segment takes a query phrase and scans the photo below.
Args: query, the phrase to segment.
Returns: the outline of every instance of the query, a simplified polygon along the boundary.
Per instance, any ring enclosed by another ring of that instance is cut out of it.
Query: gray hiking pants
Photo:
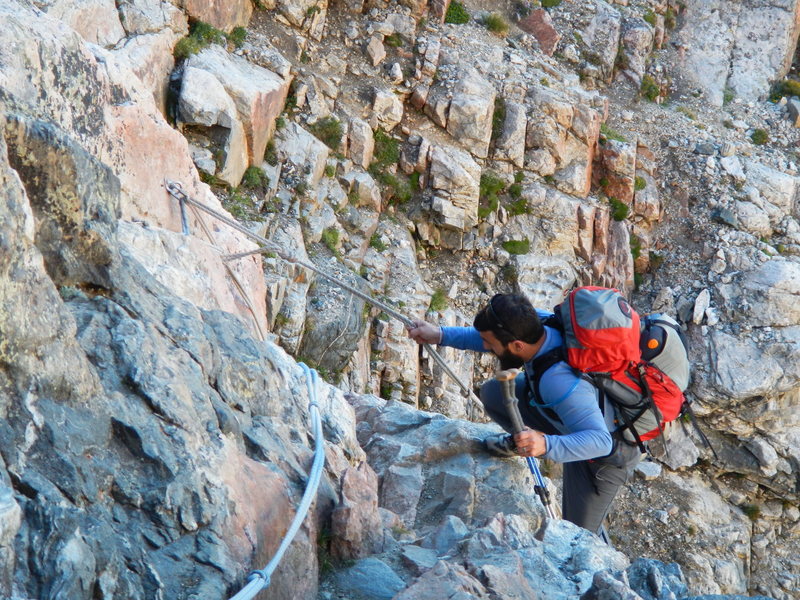
[[[609,456],[595,459],[563,463],[562,514],[564,519],[604,537],[603,522],[620,487],[627,482],[641,456],[639,448],[614,439],[614,449]],[[516,394],[522,420],[528,427],[550,435],[557,435],[561,432],[536,408],[530,406],[528,389],[524,373],[516,378]],[[498,381],[493,379],[482,385],[480,397],[487,415],[509,433],[514,432],[503,401],[502,389]]]

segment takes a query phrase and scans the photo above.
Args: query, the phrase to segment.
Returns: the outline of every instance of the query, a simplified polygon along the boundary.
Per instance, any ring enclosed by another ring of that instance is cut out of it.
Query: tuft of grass
[[[646,181],[643,177],[639,176],[635,176],[634,186],[634,190],[636,191],[640,191],[645,189],[646,185]]]
[[[343,128],[341,122],[333,116],[329,116],[320,119],[313,124],[310,128],[311,132],[327,146],[334,151],[339,148],[343,135]]]
[[[509,240],[502,243],[502,248],[512,255],[523,255],[529,253],[530,249],[530,242],[527,238],[522,240]]]
[[[602,123],[600,129],[601,135],[608,139],[614,140],[622,142],[627,142],[627,139],[622,135],[610,127],[606,123]]]
[[[516,200],[520,199],[522,194],[523,189],[521,183],[516,182],[508,187],[508,193],[509,195]]]
[[[471,17],[465,6],[457,0],[452,0],[448,8],[445,18],[445,23],[452,24],[465,24],[469,22]]]
[[[278,157],[275,143],[273,139],[270,139],[265,148],[264,161],[272,166],[276,166],[278,163]]]
[[[628,216],[630,211],[630,207],[623,202],[615,198],[609,198],[608,201],[612,208],[611,214],[612,218],[616,221],[621,221],[625,220]]]
[[[674,29],[676,25],[676,12],[672,7],[668,7],[664,14],[664,24],[666,29]]]
[[[262,169],[256,166],[249,166],[243,175],[241,185],[247,189],[255,189],[261,187],[268,179]]]
[[[335,173],[335,166],[331,164],[327,164],[324,170],[324,174],[325,176],[330,178],[334,177]]]
[[[542,77],[539,82],[542,86],[549,87],[550,87],[550,83],[548,78],[546,77]]]
[[[762,145],[766,144],[769,140],[769,135],[767,131],[759,128],[760,129],[755,129],[751,135],[751,140],[754,144],[758,145]]]
[[[634,260],[638,259],[641,255],[641,239],[637,236],[635,234],[631,234],[629,244],[632,257]]]
[[[640,94],[645,98],[653,102],[656,101],[660,94],[660,89],[654,78],[650,75],[645,75],[643,76],[640,88]]]
[[[759,506],[752,504],[746,504],[739,507],[743,512],[751,521],[755,521],[759,518],[761,514],[761,510]]]
[[[409,175],[409,183],[413,191],[414,190],[421,190],[421,181],[420,177],[421,177],[420,173],[415,171]]]
[[[225,44],[228,38],[225,33],[202,21],[196,21],[190,25],[190,30],[189,35],[178,41],[173,50],[173,55],[176,60],[184,59],[201,51],[212,43],[221,44]]]
[[[723,92],[723,105],[726,105],[730,103],[734,99],[735,95],[732,89],[728,87],[726,87]]]
[[[339,230],[334,227],[329,227],[322,232],[321,241],[329,250],[335,254],[338,254],[338,246],[340,238],[340,234]]]
[[[697,116],[694,112],[686,107],[682,106],[677,106],[676,111],[684,115],[691,120],[696,120]]]
[[[500,13],[491,13],[484,18],[484,26],[491,32],[501,37],[505,37],[509,29],[509,24]]]
[[[562,0],[541,0],[541,4],[543,8],[553,8],[560,5]]]
[[[528,205],[527,199],[523,198],[519,198],[508,205],[508,211],[510,215],[515,216],[529,213],[530,209]]]
[[[370,239],[369,246],[379,252],[383,252],[387,249],[387,245],[382,241],[381,237],[378,233],[374,233]]]
[[[435,290],[430,300],[429,307],[429,312],[440,312],[444,310],[448,307],[448,301],[444,291],[440,288]]]
[[[396,48],[403,46],[403,41],[401,36],[397,33],[393,33],[393,34],[385,36],[383,41],[385,45]]]
[[[656,24],[656,14],[652,10],[648,8],[643,16],[644,21],[651,25],[654,28]]]
[[[233,44],[237,48],[241,48],[246,40],[247,31],[244,27],[238,26],[233,29],[230,33],[226,35],[227,40]]]
[[[400,156],[400,150],[399,141],[395,139],[381,129],[377,129],[373,135],[374,141],[373,164],[383,167],[398,163]]]
[[[313,17],[316,14],[321,11],[321,8],[317,5],[315,4],[307,9],[306,12],[306,17],[309,18]]]
[[[492,132],[491,137],[492,141],[497,140],[502,133],[504,123],[506,116],[506,107],[504,98],[498,94],[495,98],[494,106],[494,110],[492,118]]]

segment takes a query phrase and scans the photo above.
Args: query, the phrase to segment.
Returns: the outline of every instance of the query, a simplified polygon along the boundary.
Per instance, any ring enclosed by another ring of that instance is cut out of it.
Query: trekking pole
[[[522,432],[525,428],[519,411],[518,402],[515,391],[515,379],[519,372],[518,368],[497,371],[495,377],[500,384],[503,392],[504,404],[509,417],[512,423],[512,427],[515,434]],[[525,457],[530,471],[534,478],[534,489],[550,518],[556,519],[551,503],[550,493],[547,488],[535,457]]]

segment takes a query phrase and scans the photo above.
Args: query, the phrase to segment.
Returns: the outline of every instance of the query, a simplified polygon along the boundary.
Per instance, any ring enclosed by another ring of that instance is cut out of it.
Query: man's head
[[[529,300],[523,294],[496,294],[490,301],[475,317],[473,325],[481,334],[485,347],[493,352],[499,357],[502,369],[519,367],[533,356],[543,340],[544,328],[535,310]]]

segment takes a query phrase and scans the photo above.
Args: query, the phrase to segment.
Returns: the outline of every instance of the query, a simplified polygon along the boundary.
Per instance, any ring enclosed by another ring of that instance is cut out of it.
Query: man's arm
[[[599,458],[607,455],[613,450],[613,443],[597,400],[596,389],[588,382],[575,376],[571,369],[562,363],[553,366],[541,380],[540,389],[543,400],[561,419],[565,433],[561,435],[545,435],[532,431],[523,433],[517,443],[518,448],[530,448],[529,452],[522,452],[526,456],[543,456],[558,462],[569,462]],[[546,451],[542,454],[543,444]]]
[[[485,351],[479,332],[472,327],[442,327],[420,320],[414,320],[415,326],[408,331],[409,337],[418,343],[437,344],[466,350]]]

